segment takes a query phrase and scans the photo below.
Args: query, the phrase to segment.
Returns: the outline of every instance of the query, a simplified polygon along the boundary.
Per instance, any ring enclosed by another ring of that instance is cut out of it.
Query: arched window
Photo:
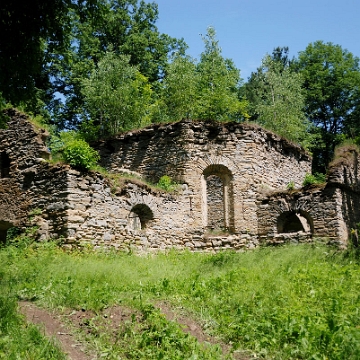
[[[1,178],[5,178],[9,177],[10,169],[10,161],[9,157],[6,152],[1,152],[0,155],[0,174]]]
[[[230,170],[224,165],[215,164],[207,167],[203,172],[202,178],[203,186],[204,220],[205,225],[208,229],[215,230],[225,229],[229,230],[233,230],[233,206],[232,183],[232,175]]]
[[[149,222],[150,221],[154,218],[152,210],[146,205],[144,204],[136,204],[131,210],[128,219],[128,227],[133,230],[140,230],[145,229]]]
[[[299,210],[300,211],[290,211],[284,212],[278,217],[277,224],[277,229],[278,233],[287,233],[300,232],[300,231],[308,233],[313,233],[313,223],[312,219],[309,214],[303,211]]]

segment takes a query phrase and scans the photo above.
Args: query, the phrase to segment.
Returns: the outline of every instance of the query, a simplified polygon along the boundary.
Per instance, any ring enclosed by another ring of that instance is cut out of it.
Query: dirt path
[[[58,316],[52,314],[48,311],[37,307],[34,303],[28,302],[19,302],[19,311],[26,317],[27,322],[39,325],[44,328],[44,334],[49,337],[54,338],[62,350],[67,355],[70,360],[91,360],[93,358],[85,353],[83,347],[76,340],[68,328],[60,321]]]
[[[19,311],[26,316],[27,322],[36,324],[42,327],[46,336],[54,338],[62,350],[67,355],[70,360],[92,360],[98,357],[86,354],[83,345],[76,341],[74,334],[61,320],[61,316],[50,312],[37,306],[33,303],[29,302],[19,302]],[[192,318],[185,310],[172,307],[170,303],[163,301],[155,304],[168,320],[177,322],[183,327],[183,331],[193,336],[201,343],[207,343],[220,346],[224,355],[231,353],[234,360],[248,360],[255,359],[244,352],[232,352],[231,346],[225,344],[215,337],[206,334],[201,325]],[[122,306],[116,305],[104,311],[100,317],[104,323],[103,325],[115,332],[123,324],[130,320],[135,315],[136,320],[140,322],[140,316],[135,310]],[[73,324],[73,328],[80,328],[84,331],[92,332],[93,330],[87,326],[87,319],[93,318],[95,314],[90,311],[85,312],[78,310],[67,314],[68,319]]]

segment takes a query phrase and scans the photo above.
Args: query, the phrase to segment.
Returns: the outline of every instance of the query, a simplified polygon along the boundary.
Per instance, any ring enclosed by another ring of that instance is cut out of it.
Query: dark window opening
[[[5,178],[9,177],[10,171],[10,165],[11,163],[9,157],[6,152],[1,152],[0,159],[0,174],[1,178]]]
[[[313,232],[313,222],[310,216],[306,212],[302,211],[288,211],[281,214],[278,219],[277,223],[277,227],[278,233],[285,233],[304,232],[308,233]]]
[[[133,207],[130,212],[128,220],[129,222],[129,228],[133,230],[141,230],[146,228],[149,222],[150,221],[154,219],[153,213],[152,211],[147,205],[143,204],[138,204]]]
[[[17,228],[14,228],[12,224],[6,221],[0,221],[0,245],[4,245],[7,241],[8,235],[13,235],[12,234],[13,232],[10,234],[8,232],[9,229],[15,229],[17,232]]]

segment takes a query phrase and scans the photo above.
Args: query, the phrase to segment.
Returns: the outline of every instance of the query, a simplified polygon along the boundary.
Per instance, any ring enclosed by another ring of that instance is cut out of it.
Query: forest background
[[[360,76],[359,59],[340,45],[321,41],[312,42],[294,58],[290,58],[288,47],[277,47],[263,59],[257,70],[244,83],[233,61],[223,57],[214,28],[209,27],[203,37],[204,48],[198,61],[188,55],[185,41],[160,33],[156,25],[159,16],[157,3],[134,0],[55,0],[51,2],[36,0],[24,4],[16,0],[0,4],[0,103],[3,108],[9,103],[35,115],[41,115],[44,122],[50,125],[60,141],[71,138],[89,142],[121,132],[155,123],[176,121],[184,118],[242,122],[247,121],[255,122],[304,147],[314,154],[313,172],[324,172],[333,155],[335,147],[346,140],[360,143]]]

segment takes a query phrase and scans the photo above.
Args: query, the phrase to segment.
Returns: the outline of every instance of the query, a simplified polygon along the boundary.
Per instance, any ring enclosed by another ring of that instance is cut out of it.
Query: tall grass
[[[3,265],[2,286],[19,298],[34,300],[43,306],[93,310],[98,313],[103,309],[114,304],[122,304],[139,309],[143,315],[148,313],[146,328],[140,338],[132,331],[132,349],[127,358],[159,359],[159,353],[146,353],[154,348],[149,329],[158,334],[167,329],[160,337],[164,339],[178,339],[170,344],[163,342],[158,347],[165,358],[189,358],[195,354],[200,358],[219,358],[216,350],[206,351],[198,348],[173,325],[169,324],[151,305],[164,298],[176,306],[181,306],[202,322],[209,332],[220,337],[235,348],[246,350],[268,359],[360,359],[360,271],[357,259],[345,256],[328,247],[303,245],[261,249],[246,253],[224,252],[216,255],[182,252],[173,252],[142,257],[111,252],[82,252],[65,253],[51,245],[18,250],[10,248],[0,250],[0,260]],[[150,345],[146,351],[146,340]]]

